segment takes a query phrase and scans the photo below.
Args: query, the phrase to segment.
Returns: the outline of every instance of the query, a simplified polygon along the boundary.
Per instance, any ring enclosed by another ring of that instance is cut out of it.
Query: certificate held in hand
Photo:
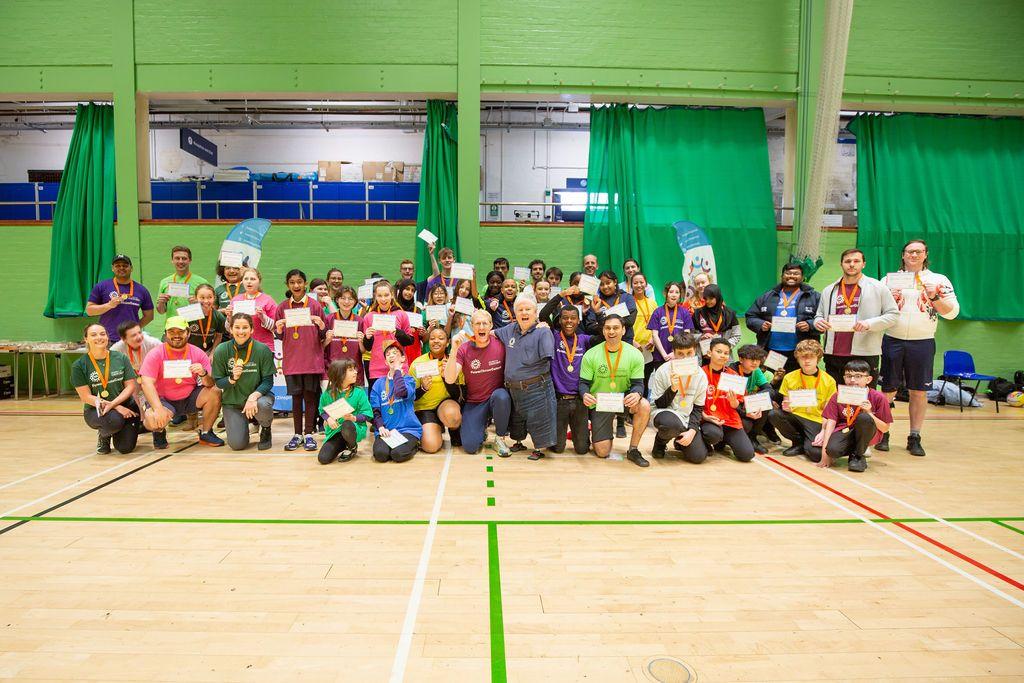
[[[372,326],[375,330],[383,332],[396,332],[396,316],[385,314],[374,314],[372,320]]]
[[[915,289],[915,274],[911,272],[901,271],[886,274],[885,283],[890,290],[894,290]]]
[[[440,375],[439,363],[435,358],[427,361],[416,363],[414,367],[415,369],[415,374],[417,379],[423,379],[429,377],[434,377]]]
[[[605,316],[612,315],[617,315],[624,318],[629,315],[629,310],[625,303],[620,303],[616,305],[605,309],[604,314]]]
[[[840,314],[838,315],[830,315],[828,321],[832,332],[855,332],[854,328],[857,322],[857,316],[854,314]]]
[[[763,364],[767,368],[771,370],[778,370],[784,367],[787,361],[786,356],[775,351],[769,351],[769,352]]]
[[[177,308],[178,315],[184,318],[188,322],[200,320],[206,317],[202,309],[202,305],[197,303],[186,306],[182,306]]]
[[[472,315],[475,309],[475,308],[471,299],[463,297],[459,297],[455,299],[454,310],[459,313],[467,315]]]
[[[288,308],[284,309],[284,316],[286,327],[293,327],[308,326],[313,324],[311,318],[310,309],[305,306],[301,308]]]
[[[816,389],[799,389],[797,390],[791,390],[788,395],[790,408],[815,408],[818,404],[818,398]]]
[[[738,396],[745,394],[747,385],[747,378],[737,374],[728,374],[723,372],[719,377],[718,388],[720,393],[724,394],[730,391],[734,392]]]
[[[332,329],[333,336],[337,338],[355,339],[358,338],[358,320],[339,320],[335,319]]]
[[[860,405],[868,400],[868,388],[848,385],[838,385],[837,400],[838,404]]]
[[[342,397],[335,401],[324,406],[324,412],[326,412],[329,417],[337,421],[341,419],[345,416],[354,412],[354,408]]]
[[[598,292],[598,288],[600,283],[598,278],[585,274],[580,276],[579,285],[578,285],[581,292],[585,294],[594,295]]]
[[[518,281],[529,281],[531,278],[531,272],[529,268],[523,267],[514,267],[513,272],[513,278]]]
[[[773,408],[770,395],[766,392],[761,392],[744,396],[743,400],[746,413],[752,413],[760,411],[769,411]]]
[[[596,393],[597,404],[594,409],[598,412],[621,413],[625,410],[624,403],[624,393]]]
[[[447,306],[443,305],[429,305],[425,307],[425,317],[428,322],[433,321],[444,322],[447,318]]]
[[[451,269],[451,277],[457,280],[472,280],[473,278],[474,268],[472,264],[464,263],[453,263]]]
[[[172,282],[167,284],[167,292],[171,297],[182,298],[190,298],[190,283],[182,283]]]
[[[235,301],[231,303],[233,313],[243,313],[254,317],[256,313],[256,302],[252,299],[240,299],[242,300]]]
[[[181,360],[163,360],[163,377],[166,379],[182,379],[191,378],[192,374],[190,369],[192,362],[186,358]]]
[[[699,364],[696,356],[683,357],[685,358],[671,359],[671,374],[681,377],[689,376],[696,373],[699,369]]]
[[[773,316],[771,320],[771,332],[786,333],[796,333],[796,317],[791,317]]]

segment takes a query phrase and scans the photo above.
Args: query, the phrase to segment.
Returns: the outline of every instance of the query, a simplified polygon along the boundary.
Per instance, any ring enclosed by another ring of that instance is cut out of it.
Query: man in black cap
[[[111,340],[119,339],[118,328],[123,321],[137,321],[143,328],[154,319],[154,303],[148,290],[140,283],[132,279],[132,260],[125,254],[116,254],[110,264],[115,277],[96,284],[89,295],[85,311],[88,316],[99,316],[99,323],[105,327]]]

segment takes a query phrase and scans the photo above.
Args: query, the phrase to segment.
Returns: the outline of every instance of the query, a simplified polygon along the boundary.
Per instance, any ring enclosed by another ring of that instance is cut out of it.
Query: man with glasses
[[[927,408],[927,391],[932,388],[933,367],[935,352],[935,334],[939,317],[952,320],[959,314],[959,305],[952,285],[947,277],[929,270],[928,249],[924,240],[912,240],[903,247],[899,272],[888,274],[882,281],[891,291],[899,311],[897,323],[887,330],[882,342],[881,386],[891,402],[901,384],[908,390],[910,427],[907,444],[908,452],[916,456],[926,455],[921,443],[921,432]],[[886,432],[876,449],[883,451],[889,451],[889,434]]]

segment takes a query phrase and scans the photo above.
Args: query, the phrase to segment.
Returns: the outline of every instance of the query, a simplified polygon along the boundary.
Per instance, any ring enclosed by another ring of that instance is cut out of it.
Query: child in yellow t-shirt
[[[782,453],[786,456],[806,455],[813,461],[820,459],[821,447],[822,412],[829,399],[838,389],[833,378],[818,367],[824,354],[820,343],[815,340],[803,340],[797,344],[794,355],[801,368],[784,375],[779,390],[784,399],[780,410],[772,412],[770,416],[771,423],[781,435],[792,442],[792,446]],[[805,404],[800,399],[814,398],[814,405]],[[791,398],[793,391],[803,392]]]

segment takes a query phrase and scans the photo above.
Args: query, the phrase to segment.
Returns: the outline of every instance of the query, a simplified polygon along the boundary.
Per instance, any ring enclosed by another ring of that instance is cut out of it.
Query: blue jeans
[[[462,409],[462,421],[461,432],[463,448],[468,453],[472,454],[478,452],[484,440],[488,422],[493,416],[497,435],[506,436],[509,432],[509,424],[512,407],[512,400],[507,390],[503,388],[497,388],[486,401],[478,403],[465,403]]]
[[[536,450],[547,448],[556,445],[556,432],[557,410],[554,389],[550,376],[523,389],[510,389],[514,407],[511,428],[513,437],[520,441],[528,432]]]

